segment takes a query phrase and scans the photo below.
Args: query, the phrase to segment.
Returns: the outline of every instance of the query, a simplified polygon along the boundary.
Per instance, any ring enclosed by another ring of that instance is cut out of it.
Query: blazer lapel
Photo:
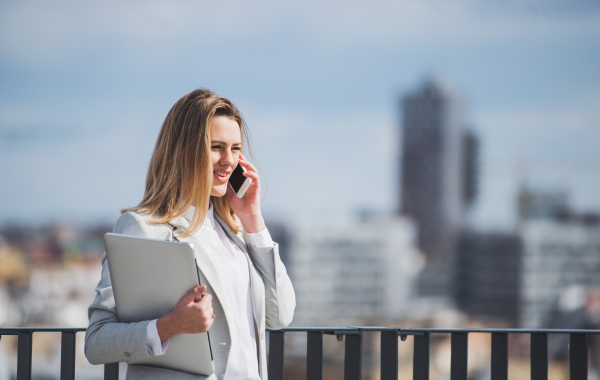
[[[241,237],[237,235],[230,229],[222,218],[215,212],[214,215],[215,219],[221,226],[225,232],[240,248],[247,256],[249,254],[246,243],[244,241]]]
[[[253,311],[254,317],[257,327],[260,332],[263,328],[262,318],[260,316],[264,314],[261,310],[265,310],[264,301],[265,303],[264,294],[264,286],[261,275],[258,272],[254,266],[249,254],[247,246],[243,239],[237,235],[230,229],[222,218],[215,213],[214,216],[225,232],[240,248],[245,253],[248,263],[250,271],[251,287]]]
[[[228,309],[224,291],[217,269],[210,255],[207,251],[205,247],[200,244],[194,236],[188,237],[178,237],[175,235],[179,241],[186,242],[192,244],[197,261],[197,265],[201,272],[204,278],[201,278],[201,281],[207,281],[213,291],[215,296],[219,299],[222,307],[225,313],[225,316],[228,321],[234,321],[229,314],[230,312]],[[189,227],[189,223],[182,216],[181,220],[173,220],[169,223],[175,226],[174,232],[182,232]]]

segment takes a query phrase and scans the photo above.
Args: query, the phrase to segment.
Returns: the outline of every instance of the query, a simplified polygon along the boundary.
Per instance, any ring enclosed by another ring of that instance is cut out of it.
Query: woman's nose
[[[221,159],[221,163],[225,165],[232,166],[234,165],[235,161],[233,154],[230,150],[228,150],[222,155]]]

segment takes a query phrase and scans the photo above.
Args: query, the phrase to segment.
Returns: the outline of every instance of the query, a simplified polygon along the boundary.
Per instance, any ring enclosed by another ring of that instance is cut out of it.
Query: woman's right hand
[[[173,311],[157,320],[157,328],[161,341],[164,342],[174,336],[182,334],[194,334],[206,332],[212,325],[214,318],[212,303],[212,295],[203,293],[206,291],[206,285],[196,287],[184,295],[176,304]]]

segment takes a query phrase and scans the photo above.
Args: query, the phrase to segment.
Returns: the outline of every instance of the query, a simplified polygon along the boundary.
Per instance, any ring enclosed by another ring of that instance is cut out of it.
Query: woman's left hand
[[[266,228],[260,209],[260,179],[254,166],[247,161],[244,156],[240,153],[239,164],[245,168],[244,176],[252,179],[252,183],[241,200],[237,198],[230,186],[227,186],[227,196],[234,212],[240,220],[245,230],[249,233],[258,233]]]

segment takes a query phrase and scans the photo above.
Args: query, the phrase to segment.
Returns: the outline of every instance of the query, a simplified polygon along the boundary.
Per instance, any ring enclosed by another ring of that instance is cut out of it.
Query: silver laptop
[[[118,234],[106,233],[104,239],[116,306],[117,316],[120,322],[134,322],[157,319],[171,312],[179,299],[186,293],[200,283],[199,274],[193,252],[192,244],[180,242],[169,242],[162,240],[129,236]],[[169,345],[164,355],[141,359],[129,360],[128,363],[154,366],[207,376],[215,373],[208,332],[199,334],[182,334],[169,339]]]

